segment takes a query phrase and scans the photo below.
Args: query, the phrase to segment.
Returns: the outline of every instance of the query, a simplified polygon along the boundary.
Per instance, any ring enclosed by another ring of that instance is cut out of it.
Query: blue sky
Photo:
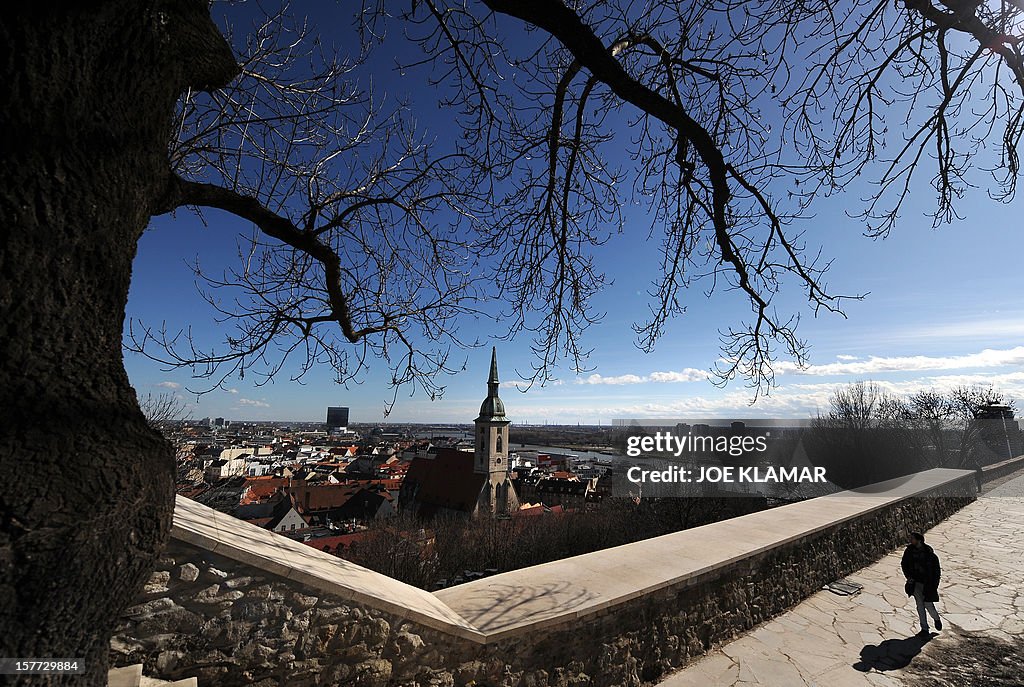
[[[653,272],[627,269],[613,275],[617,282],[601,293],[600,304],[608,316],[586,334],[585,346],[592,347],[591,372],[578,376],[563,370],[556,384],[523,393],[514,388],[515,370],[529,370],[528,340],[492,341],[498,347],[504,397],[511,416],[522,422],[593,423],[632,416],[800,416],[822,408],[835,385],[870,378],[899,393],[971,383],[994,384],[1019,399],[1024,397],[1024,314],[1019,277],[1024,250],[1012,207],[979,198],[965,208],[966,220],[934,231],[925,215],[908,217],[886,241],[863,238],[856,222],[835,211],[820,222],[823,244],[838,257],[829,280],[838,289],[871,292],[863,301],[849,303],[846,320],[836,315],[805,316],[800,329],[811,345],[810,368],[802,372],[780,363],[779,388],[750,407],[751,392],[738,380],[721,390],[702,377],[718,358],[717,330],[744,313],[741,306],[692,294],[690,312],[674,322],[653,353],[644,354],[633,345],[632,315],[643,312],[647,282]],[[208,213],[205,228],[188,212],[179,212],[177,218],[157,217],[139,245],[128,309],[129,316],[217,334],[210,311],[196,293],[189,261],[199,256],[204,263],[232,258],[235,231],[245,225],[225,215]],[[378,366],[348,390],[332,382],[330,370],[310,373],[300,384],[281,379],[258,388],[246,380],[229,380],[231,392],[214,391],[190,406],[193,415],[261,419],[316,420],[332,403],[351,406],[353,421],[378,421],[389,393],[386,371]],[[465,351],[466,371],[450,379],[445,397],[435,402],[401,393],[390,421],[471,421],[485,390],[489,348]],[[203,387],[185,370],[167,372],[139,355],[127,353],[126,369],[140,393],[172,391],[193,399],[184,389]],[[618,259],[639,251],[637,237],[621,236],[605,251]],[[498,332],[496,327],[477,322],[483,339]]]
[[[870,379],[897,393],[975,383],[996,385],[1017,399],[1024,398],[1024,311],[1019,278],[1024,257],[1018,206],[990,201],[983,188],[970,190],[958,207],[963,220],[935,230],[926,214],[935,193],[922,182],[890,237],[881,241],[863,237],[863,225],[845,214],[872,190],[866,183],[814,205],[814,217],[801,222],[808,245],[822,246],[825,256],[836,258],[827,281],[835,293],[870,292],[865,300],[846,304],[847,319],[832,314],[813,318],[798,290],[783,291],[776,303],[803,315],[799,334],[811,344],[810,367],[803,371],[784,361],[777,366],[779,387],[750,407],[751,393],[739,379],[720,390],[705,377],[718,358],[718,330],[736,322],[749,311],[733,294],[721,293],[705,300],[699,287],[687,294],[688,314],[672,322],[654,352],[645,355],[635,347],[631,324],[646,313],[646,294],[659,264],[641,219],[598,251],[597,262],[615,282],[598,295],[597,309],[606,313],[604,320],[587,332],[582,344],[593,351],[588,363],[593,370],[578,376],[562,368],[554,384],[520,393],[515,385],[516,370],[530,370],[529,338],[506,341],[492,340],[502,329],[487,321],[464,323],[486,346],[456,354],[466,360],[466,371],[445,381],[448,393],[438,402],[401,391],[389,422],[470,422],[484,397],[491,342],[498,347],[505,403],[512,421],[526,423],[595,423],[623,417],[804,416],[825,408],[831,390],[845,382]],[[202,340],[223,337],[208,307],[197,294],[190,262],[197,258],[206,266],[227,266],[237,259],[236,234],[249,231],[248,224],[223,213],[207,211],[205,225],[184,209],[175,215],[155,218],[138,246],[127,316],[174,330],[190,326]],[[137,354],[126,353],[125,366],[139,394],[166,392],[183,394],[194,417],[218,416],[239,419],[323,420],[327,405],[348,405],[354,422],[382,421],[385,401],[391,398],[386,367],[378,365],[348,389],[333,383],[330,369],[312,371],[299,385],[281,374],[274,382],[257,388],[250,379],[229,379],[225,387],[196,399],[185,390],[204,387],[185,370],[169,371]]]

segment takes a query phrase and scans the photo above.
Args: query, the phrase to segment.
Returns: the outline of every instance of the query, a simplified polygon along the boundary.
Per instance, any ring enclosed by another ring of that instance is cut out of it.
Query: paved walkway
[[[1007,480],[926,533],[927,543],[934,547],[944,565],[938,608],[945,626],[926,640],[914,637],[918,629],[915,602],[903,593],[904,579],[900,570],[901,549],[849,577],[865,586],[859,595],[844,598],[822,590],[789,611],[716,650],[661,682],[658,687],[704,687],[710,685],[748,685],[830,687],[895,687],[903,685],[949,684],[938,676],[948,675],[951,663],[972,655],[971,648],[991,644],[997,647],[1015,646],[1020,653],[1024,627],[1024,474]],[[975,664],[985,663],[974,651]]]

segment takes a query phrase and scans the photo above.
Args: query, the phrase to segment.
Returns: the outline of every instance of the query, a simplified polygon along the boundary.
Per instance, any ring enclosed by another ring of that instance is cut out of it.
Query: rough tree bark
[[[0,174],[0,472],[5,477],[0,496],[0,655],[8,657],[84,657],[86,675],[18,680],[19,684],[104,684],[111,625],[138,591],[167,535],[173,503],[173,456],[170,446],[145,422],[122,364],[121,336],[131,270],[138,240],[165,190],[168,177],[167,146],[175,101],[183,89],[223,86],[238,71],[230,50],[210,19],[205,0],[81,0],[77,2],[5,3],[0,13],[0,145],[4,158]]]

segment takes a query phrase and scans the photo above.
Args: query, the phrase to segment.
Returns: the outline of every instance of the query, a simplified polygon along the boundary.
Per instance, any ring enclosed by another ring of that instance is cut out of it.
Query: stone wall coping
[[[847,491],[758,512],[654,538],[492,576],[434,592],[436,596],[493,642],[532,631],[569,625],[651,592],[687,583],[715,571],[866,515],[897,502],[960,486],[961,481],[973,491],[975,483],[974,471],[938,468],[879,483],[859,491]]]
[[[171,537],[210,552],[362,605],[414,621],[425,626],[480,643],[485,642],[485,636],[438,598],[428,592],[215,510],[179,495],[176,500]]]
[[[646,540],[488,577],[431,593],[217,511],[181,496],[177,496],[171,535],[175,539],[303,585],[480,644],[487,644],[541,629],[570,625],[652,592],[692,582],[705,575],[904,500],[957,486],[960,480],[974,488],[974,470],[934,469],[874,485],[855,492],[847,491],[758,512]]]
[[[1022,455],[992,464],[981,467],[982,474],[986,476],[986,480],[988,475],[1002,471],[1010,472],[1020,466],[1024,466],[1024,455]]]

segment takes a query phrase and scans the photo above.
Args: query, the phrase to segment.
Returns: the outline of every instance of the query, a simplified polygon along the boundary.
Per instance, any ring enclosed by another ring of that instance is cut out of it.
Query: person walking
[[[939,601],[938,586],[941,573],[939,560],[933,549],[925,543],[924,536],[921,532],[911,532],[909,544],[902,557],[901,568],[907,580],[906,589],[908,596],[912,595],[915,599],[921,627],[920,635],[930,635],[927,615],[932,617],[936,630],[942,630],[942,622],[933,602]]]

